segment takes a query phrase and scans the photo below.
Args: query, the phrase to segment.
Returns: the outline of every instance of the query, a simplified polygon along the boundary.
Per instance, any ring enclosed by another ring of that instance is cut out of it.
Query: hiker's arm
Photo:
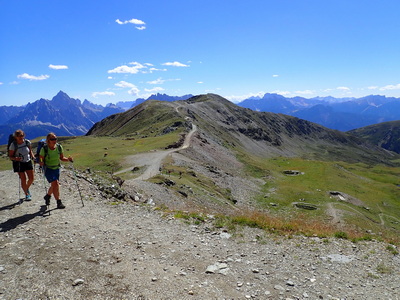
[[[14,157],[14,155],[15,151],[13,150],[9,150],[9,156],[10,160],[15,161],[21,161],[22,159],[22,157]]]
[[[35,160],[35,156],[32,150],[31,145],[29,148],[30,156],[32,160]]]
[[[60,160],[66,162],[71,161],[69,162],[73,162],[73,158],[71,156],[67,157],[64,156],[62,152],[60,155]]]
[[[44,165],[44,156],[40,155],[39,156],[39,165],[42,166]]]

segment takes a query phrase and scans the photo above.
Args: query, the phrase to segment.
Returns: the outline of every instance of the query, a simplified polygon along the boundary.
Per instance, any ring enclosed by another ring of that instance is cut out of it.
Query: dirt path
[[[124,164],[130,166],[114,173],[116,175],[127,172],[131,171],[133,167],[138,166],[145,166],[145,171],[141,175],[133,180],[146,180],[154,176],[159,173],[162,165],[162,161],[169,155],[180,150],[185,149],[189,147],[191,138],[197,130],[197,126],[194,124],[192,124],[192,128],[186,136],[182,146],[180,148],[162,151],[157,151],[145,153],[141,153],[136,155],[133,155],[126,157]]]
[[[74,177],[69,169],[63,169],[61,176],[61,195],[67,207],[63,210],[56,210],[53,198],[50,212],[43,213],[41,209],[45,187],[42,177],[38,176],[31,190],[34,200],[18,205],[18,186],[15,175],[10,171],[0,172],[0,300],[21,299],[58,299],[139,299],[143,300],[158,299],[372,299],[400,299],[400,259],[386,250],[387,245],[375,241],[354,243],[344,240],[299,237],[288,238],[271,235],[258,229],[238,228],[230,233],[213,226],[212,216],[203,223],[189,224],[153,209],[152,205],[135,205],[132,201],[114,205],[94,185],[77,178],[85,203],[83,208]]]

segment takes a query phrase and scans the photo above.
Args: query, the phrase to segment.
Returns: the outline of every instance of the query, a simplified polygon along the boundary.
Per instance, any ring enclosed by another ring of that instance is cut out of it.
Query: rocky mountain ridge
[[[314,123],[291,116],[266,112],[258,112],[238,106],[218,95],[212,94],[194,96],[190,99],[173,102],[169,102],[150,100],[139,105],[126,112],[108,117],[97,123],[90,129],[87,135],[104,135],[123,136],[141,132],[149,133],[147,129],[151,127],[151,135],[158,135],[169,130],[173,123],[180,127],[189,127],[188,119],[200,128],[200,133],[206,140],[211,139],[219,144],[229,145],[234,148],[241,148],[256,155],[265,156],[313,156],[323,159],[323,155],[332,160],[346,158],[350,161],[383,161],[394,156],[378,146],[366,145],[364,141],[339,131],[329,129]],[[174,120],[169,123],[163,120]]]
[[[54,132],[58,135],[63,136],[84,135],[91,127],[96,122],[107,116],[124,111],[114,105],[105,106],[95,105],[86,100],[82,103],[79,99],[70,98],[66,93],[60,91],[52,100],[40,99],[17,109],[14,107],[0,107],[0,114],[7,119],[2,119],[0,127],[0,144],[6,144],[8,140],[8,135],[17,129],[21,129],[25,131],[27,138],[32,139],[40,136],[44,136],[49,132]],[[13,113],[6,115],[12,108]]]

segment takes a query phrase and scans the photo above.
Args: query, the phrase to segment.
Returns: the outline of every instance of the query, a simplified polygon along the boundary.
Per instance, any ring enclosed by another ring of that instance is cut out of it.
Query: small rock
[[[84,279],[76,279],[73,283],[72,285],[75,286],[80,285],[84,283]]]
[[[290,286],[294,286],[295,285],[294,282],[293,282],[289,280],[289,281],[286,282],[286,285]]]

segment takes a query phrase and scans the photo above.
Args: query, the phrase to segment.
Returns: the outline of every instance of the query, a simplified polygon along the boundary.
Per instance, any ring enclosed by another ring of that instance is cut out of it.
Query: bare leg
[[[27,183],[26,176],[25,172],[20,172],[18,173],[20,178],[21,186],[26,196],[27,194]]]
[[[51,183],[51,187],[49,189],[49,193],[50,191],[51,190],[56,200],[59,200],[60,199],[59,190],[59,182],[60,181],[56,180],[52,182]]]
[[[26,172],[28,176],[28,180],[26,184],[27,190],[28,191],[34,180],[34,174],[33,170],[30,170],[26,171]]]

